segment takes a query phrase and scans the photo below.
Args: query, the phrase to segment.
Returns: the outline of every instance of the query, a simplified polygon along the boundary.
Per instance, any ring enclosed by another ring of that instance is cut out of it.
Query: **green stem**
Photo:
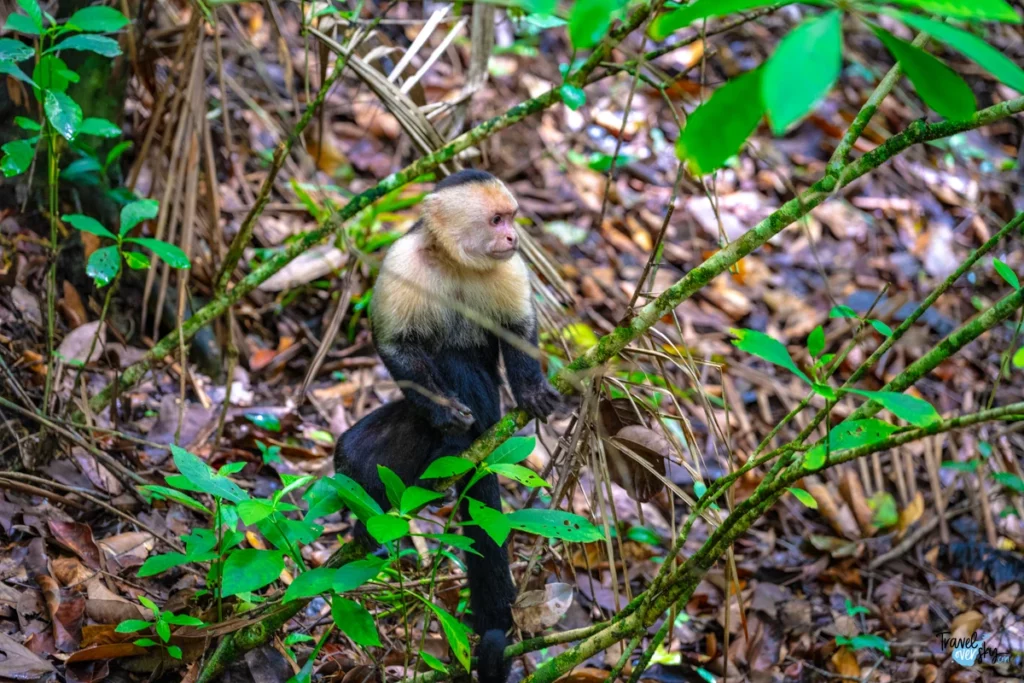
[[[42,411],[44,415],[49,413],[51,396],[53,388],[55,336],[56,298],[56,273],[59,250],[58,240],[59,234],[58,226],[59,196],[58,171],[59,153],[57,149],[57,134],[47,122],[48,160],[48,190],[50,237],[50,264],[47,276],[46,294],[47,300],[47,364]]]

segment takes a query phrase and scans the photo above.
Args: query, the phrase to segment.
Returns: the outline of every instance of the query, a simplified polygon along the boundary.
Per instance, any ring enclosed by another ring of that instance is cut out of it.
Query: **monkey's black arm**
[[[474,423],[474,417],[470,409],[461,402],[445,380],[436,363],[427,352],[423,340],[404,338],[393,340],[378,345],[378,353],[395,381],[399,383],[406,399],[438,429],[445,431],[465,431]]]
[[[500,343],[502,356],[509,384],[518,406],[535,418],[546,419],[559,405],[561,401],[560,395],[548,382],[544,375],[540,362],[536,358],[502,339]],[[532,318],[506,326],[507,331],[515,335],[532,347],[537,348],[538,337],[536,320]]]

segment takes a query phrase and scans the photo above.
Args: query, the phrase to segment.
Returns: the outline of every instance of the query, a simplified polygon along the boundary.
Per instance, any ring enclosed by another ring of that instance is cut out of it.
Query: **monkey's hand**
[[[464,433],[475,423],[475,417],[470,408],[454,398],[448,398],[446,404],[437,404],[432,416],[432,424],[435,428],[447,433]]]
[[[546,382],[540,382],[529,386],[521,390],[517,399],[518,406],[534,418],[544,421],[554,412],[563,406],[563,400],[561,394]]]

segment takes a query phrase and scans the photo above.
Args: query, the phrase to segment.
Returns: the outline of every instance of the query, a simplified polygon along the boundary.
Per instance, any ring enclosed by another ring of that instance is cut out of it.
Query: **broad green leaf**
[[[828,436],[828,447],[823,443],[816,445],[807,452],[804,461],[804,469],[815,471],[825,464],[827,453],[850,449],[868,445],[882,441],[898,430],[896,426],[874,418],[847,421],[833,427]]]
[[[1020,23],[1021,19],[1010,4],[1003,0],[892,0],[893,4],[916,8],[943,17],[951,17],[981,21],[996,21],[1012,23]]]
[[[12,62],[0,62],[0,74],[6,74],[11,76],[16,79],[28,84],[35,88],[38,87],[35,81],[31,78],[16,64]]]
[[[60,178],[75,181],[85,181],[91,175],[96,173],[102,169],[99,163],[94,157],[83,157],[72,162],[60,172]]]
[[[899,38],[878,26],[872,26],[872,30],[901,65],[905,74],[912,83],[924,102],[942,116],[952,120],[964,120],[969,118],[976,112],[976,101],[972,90],[962,78],[937,58]]]
[[[448,675],[448,669],[443,662],[432,655],[423,650],[419,650],[419,655],[422,661],[434,670]]]
[[[325,478],[318,478],[314,484],[304,493],[303,497],[309,505],[305,519],[311,521],[337,512],[345,507],[344,502],[337,493],[335,487]]]
[[[472,553],[479,556],[483,556],[479,552],[475,550],[473,540],[467,536],[452,534],[421,534],[425,538],[429,538],[463,551]]]
[[[739,151],[747,139],[756,128],[764,113],[764,106],[761,96],[762,69],[758,68],[730,80],[715,91],[709,99],[690,114],[676,145],[677,156],[689,163],[692,172],[697,175],[709,173],[723,166],[728,159]]]
[[[44,100],[44,109],[48,120],[55,130],[67,140],[71,140],[75,137],[82,122],[82,111],[78,104],[63,92],[47,91]]]
[[[887,338],[893,336],[893,330],[885,323],[879,320],[871,319],[867,321],[875,330]]]
[[[186,547],[186,553],[191,556],[204,553],[213,549],[217,544],[217,537],[212,529],[201,528],[197,528],[191,534],[181,537]]]
[[[138,571],[138,576],[142,578],[158,574],[163,572],[171,568],[184,565],[190,561],[188,556],[184,554],[176,552],[171,552],[150,557],[145,561]]]
[[[981,66],[998,80],[1020,93],[1024,93],[1024,70],[1001,51],[993,47],[980,37],[951,25],[907,12],[888,12],[913,28],[926,33],[961,53]]]
[[[184,493],[174,489],[157,485],[147,485],[138,488],[145,494],[150,494],[161,499],[172,500],[192,509],[201,512],[212,514],[208,508],[198,501]]]
[[[790,487],[786,490],[791,493],[799,502],[808,508],[813,509],[818,509],[818,504],[815,498],[810,493],[803,489],[792,487]]]
[[[40,35],[41,29],[30,18],[25,15],[13,13],[8,16],[4,29],[7,30],[29,35]]]
[[[121,50],[117,41],[109,37],[89,34],[80,34],[65,39],[47,50],[47,53],[58,52],[64,50],[76,50],[93,52],[108,57],[115,57],[121,54]]]
[[[496,544],[500,546],[504,544],[512,528],[507,516],[496,510],[471,497],[467,497],[470,518],[487,533]]]
[[[106,119],[98,118],[85,118],[79,129],[79,134],[85,134],[108,138],[119,137],[122,133],[121,128]]]
[[[869,507],[874,513],[872,523],[876,528],[885,529],[895,526],[899,520],[899,514],[895,498],[888,491],[879,491],[867,501]]]
[[[783,135],[789,127],[815,108],[825,97],[839,76],[842,62],[842,11],[833,10],[803,22],[784,37],[765,66],[761,84],[761,92],[771,129],[777,135]]]
[[[167,654],[174,659],[181,660],[183,656],[183,652],[179,646],[171,645],[167,645]]]
[[[145,607],[149,610],[155,615],[159,615],[160,611],[156,604],[146,596],[139,596],[139,602]]]
[[[91,6],[80,9],[73,14],[66,24],[84,31],[98,33],[115,32],[128,25],[129,21],[122,13],[110,7],[104,6]]]
[[[1014,353],[1011,361],[1015,368],[1024,368],[1024,345]]]
[[[581,87],[566,83],[559,87],[559,93],[563,102],[573,111],[578,110],[586,101],[586,96],[585,92]]]
[[[257,523],[257,527],[262,535],[278,549],[287,550],[293,549],[301,545],[307,545],[317,540],[323,532],[323,527],[308,521],[292,519],[278,512]]]
[[[420,478],[427,479],[444,478],[461,475],[467,472],[475,467],[473,463],[466,459],[453,456],[444,456],[432,461]]]
[[[284,569],[283,551],[277,550],[241,549],[231,552],[224,563],[222,592],[224,596],[234,595],[244,592],[253,592],[265,587],[276,580]]]
[[[1015,272],[1000,259],[994,259],[993,265],[995,269],[1004,280],[1016,290],[1020,290],[1021,288],[1020,282]]]
[[[94,251],[88,260],[86,268],[86,274],[93,279],[97,286],[102,288],[110,284],[120,271],[121,265],[121,260],[117,245],[112,245]]]
[[[229,476],[237,473],[243,470],[246,464],[246,461],[238,461],[225,464],[218,469],[217,474],[223,476]]]
[[[570,14],[568,28],[568,32],[572,46],[577,49],[589,49],[598,43],[606,34],[610,25],[612,14],[617,8],[618,4],[615,0],[575,0]]]
[[[172,268],[181,269],[190,269],[190,261],[184,252],[176,246],[155,238],[133,237],[131,238],[125,238],[124,241],[134,243],[149,249]]]
[[[809,384],[813,384],[806,374],[795,364],[786,348],[782,343],[768,335],[755,330],[743,329],[731,329],[731,333],[738,338],[732,341],[736,347],[745,352],[756,356],[790,371]]]
[[[829,316],[831,318],[848,318],[859,319],[859,315],[853,309],[848,306],[843,305],[834,306],[830,311]]]
[[[275,510],[273,506],[268,501],[260,499],[242,500],[237,505],[237,509],[239,516],[245,525],[254,525],[273,514]]]
[[[538,487],[549,487],[550,485],[544,479],[528,468],[519,465],[503,463],[488,466],[490,470],[496,473],[518,482],[525,486],[533,488]]]
[[[809,334],[807,342],[807,348],[809,353],[812,357],[816,357],[824,351],[825,343],[825,337],[823,329],[821,325],[819,325]]]
[[[17,125],[24,130],[35,132],[39,132],[42,128],[40,124],[34,120],[23,116],[17,116],[13,119]]]
[[[403,491],[398,508],[403,515],[413,514],[428,504],[436,500],[443,498],[445,494],[415,486],[410,486]]]
[[[0,168],[3,172],[5,177],[12,177],[28,170],[31,165],[35,152],[35,146],[25,140],[15,140],[6,143],[0,147],[4,154],[0,161]]]
[[[659,16],[652,24],[649,32],[652,38],[658,41],[662,40],[678,29],[686,27],[696,20],[727,15],[733,13],[751,10],[778,4],[783,5],[790,4],[791,0],[777,3],[770,0],[696,0],[677,10]]]
[[[298,599],[309,598],[331,590],[334,582],[334,578],[338,569],[326,567],[320,567],[300,573],[293,581],[286,590],[282,600],[285,603]]]
[[[43,28],[43,11],[38,1],[36,0],[17,0],[17,3],[20,8],[25,11],[36,27]]]
[[[120,223],[119,234],[123,236],[127,235],[129,231],[144,221],[156,218],[159,212],[159,201],[152,199],[144,199],[131,202],[122,208],[120,214]]]
[[[512,4],[519,7],[532,14],[544,14],[542,15],[552,14],[557,8],[557,0],[512,0]]]
[[[384,512],[380,507],[359,484],[344,474],[338,473],[333,477],[325,480],[333,486],[346,505],[357,517],[361,521],[366,522],[371,518]]]
[[[0,38],[0,62],[19,62],[34,56],[35,52],[32,47],[12,38]]]
[[[332,599],[332,616],[338,628],[359,646],[366,647],[382,646],[381,645],[374,618],[359,602],[335,595]]]
[[[400,508],[402,496],[406,488],[400,477],[391,469],[383,465],[377,465],[378,474],[385,488],[386,495],[389,501],[394,508]]]
[[[997,472],[992,475],[994,480],[1000,484],[1018,493],[1024,493],[1024,480],[1018,475],[1006,472]]]
[[[967,461],[945,461],[941,463],[941,468],[946,469],[963,472],[970,473],[976,472],[979,464],[977,460],[971,460]]]
[[[150,258],[143,253],[131,251],[122,252],[126,262],[131,269],[136,270],[143,270],[148,269],[151,265]]]
[[[442,629],[457,659],[463,666],[468,673],[470,669],[470,646],[466,627],[441,607],[417,595],[420,600],[437,616]]]
[[[133,633],[153,627],[153,622],[131,619],[120,622],[115,628],[115,632],[122,633]]]
[[[96,235],[98,236],[116,240],[116,236],[96,220],[88,216],[80,214],[66,214],[62,216],[62,220],[71,225],[78,230]]]
[[[513,437],[508,439],[497,448],[483,461],[489,465],[502,463],[505,464],[516,464],[528,458],[535,448],[536,442],[536,437]]]
[[[114,146],[108,154],[104,162],[104,168],[108,168],[111,164],[119,158],[122,154],[133,146],[132,141],[123,141]]]
[[[32,78],[39,88],[49,91],[64,92],[67,88],[70,81],[69,76],[70,72],[65,62],[55,55],[43,55],[33,67]]]
[[[248,494],[236,484],[226,477],[215,475],[207,464],[196,456],[173,444],[170,447],[175,464],[183,476],[201,491],[210,495],[228,500],[237,504],[249,498]]]
[[[379,575],[387,563],[384,559],[372,556],[349,563],[336,570],[332,589],[339,594],[356,589]]]
[[[181,626],[187,626],[200,627],[205,625],[205,622],[198,618],[185,614],[165,614],[163,620],[172,625]]]
[[[548,538],[556,538],[568,541],[579,542],[590,542],[604,539],[604,532],[582,516],[557,510],[535,509],[522,509],[505,516],[509,524],[513,528]]]
[[[281,424],[280,419],[276,414],[269,412],[249,412],[245,414],[245,418],[255,425],[261,428],[275,433],[281,431]]]
[[[316,479],[313,475],[291,475],[284,473],[281,477],[283,488],[275,494],[278,499],[294,491],[302,488]]]
[[[850,639],[850,645],[854,650],[863,649],[874,649],[882,652],[887,657],[891,657],[890,647],[887,641],[883,638],[879,636],[871,634],[861,634]]]
[[[379,543],[386,543],[400,539],[408,535],[410,531],[409,524],[406,519],[392,515],[386,514],[382,514],[371,518],[366,523],[367,529],[371,536]]]
[[[896,392],[872,391],[851,389],[847,391],[866,397],[877,402],[898,417],[918,427],[926,427],[942,420],[934,407],[925,400],[907,394]]]

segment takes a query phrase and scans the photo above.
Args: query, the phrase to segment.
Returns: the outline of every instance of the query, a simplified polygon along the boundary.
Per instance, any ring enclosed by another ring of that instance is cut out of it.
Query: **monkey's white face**
[[[516,253],[518,245],[518,238],[514,225],[514,212],[510,213],[494,213],[488,221],[487,230],[482,232],[489,235],[484,251],[487,256],[500,261],[508,260]]]
[[[497,180],[489,183],[475,183],[453,187],[431,195],[426,204],[425,216],[428,220],[428,227],[449,255],[462,265],[475,270],[486,270],[515,256],[518,246],[518,236],[513,222],[519,206],[504,184]]]

